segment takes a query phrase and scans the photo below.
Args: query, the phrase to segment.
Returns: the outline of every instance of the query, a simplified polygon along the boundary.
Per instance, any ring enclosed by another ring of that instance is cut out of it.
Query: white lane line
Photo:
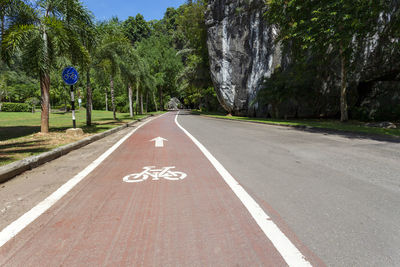
[[[177,119],[179,114],[179,111],[175,117],[175,122],[180,129],[192,140],[212,164],[228,185],[244,205],[262,230],[278,251],[289,266],[312,266],[310,262],[308,262],[302,254],[296,247],[287,237],[256,202],[244,189],[223,166],[201,143],[179,124]]]
[[[110,155],[125,141],[140,128],[149,122],[157,118],[151,118],[140,125],[127,134],[83,170],[63,185],[48,197],[9,225],[0,232],[0,247],[1,247],[15,236],[27,226],[45,212],[64,196],[81,181],[97,167]],[[156,117],[158,118],[162,116]]]

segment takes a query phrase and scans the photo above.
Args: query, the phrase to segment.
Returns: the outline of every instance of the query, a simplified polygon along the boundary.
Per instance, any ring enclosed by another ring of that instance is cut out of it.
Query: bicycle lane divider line
[[[24,214],[16,220],[3,229],[0,233],[0,248],[19,233],[27,226],[34,221],[40,216],[44,213],[69,192],[80,182],[86,177],[95,169],[107,158],[123,143],[139,129],[145,125],[149,122],[161,117],[166,114],[162,114],[164,115],[147,120],[136,127],[130,132],[123,137],[116,143],[99,157],[80,172],[75,176],[68,181],[49,196],[30,210]]]
[[[312,266],[310,262],[306,260],[306,258],[286,236],[271,219],[270,217],[244,189],[224,167],[198,140],[179,124],[178,120],[179,112],[175,115],[175,123],[193,142],[197,146],[218,172],[224,180],[243,204],[266,236],[273,244],[289,266]]]

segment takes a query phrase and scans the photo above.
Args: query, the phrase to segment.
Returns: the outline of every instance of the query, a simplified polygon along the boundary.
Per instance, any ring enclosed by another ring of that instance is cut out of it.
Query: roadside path
[[[74,266],[78,265],[83,266],[211,266],[285,266],[288,262],[293,265],[308,264],[302,255],[312,262],[316,259],[306,251],[302,253],[293,245],[279,229],[272,230],[269,236],[260,226],[263,222],[256,221],[238,195],[241,187],[237,183],[235,193],[216,169],[193,142],[179,127],[175,122],[176,113],[169,113],[150,121],[132,135],[97,167],[92,171],[66,195],[0,248],[0,265],[15,266]],[[158,137],[164,138],[162,145],[160,140],[150,141]],[[275,225],[268,219],[267,225]],[[141,175],[133,175],[145,171]]]

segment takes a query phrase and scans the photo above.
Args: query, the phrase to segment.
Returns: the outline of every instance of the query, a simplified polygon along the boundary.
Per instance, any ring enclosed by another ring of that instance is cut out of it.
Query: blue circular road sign
[[[73,85],[77,83],[79,77],[78,74],[77,70],[73,67],[68,67],[64,69],[62,73],[62,77],[64,81],[67,85]]]

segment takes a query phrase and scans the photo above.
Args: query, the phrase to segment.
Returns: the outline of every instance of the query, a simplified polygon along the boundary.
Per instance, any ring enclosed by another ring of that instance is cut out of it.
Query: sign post
[[[76,125],[75,108],[75,103],[74,90],[73,85],[77,83],[79,77],[78,73],[76,69],[72,67],[68,67],[64,69],[62,73],[62,77],[64,81],[67,85],[70,85],[71,99],[72,118],[73,124],[73,128],[76,129]]]
[[[71,105],[72,113],[73,127],[75,130],[76,126],[76,122],[75,109],[75,105],[74,90],[73,85],[70,86],[71,100]]]

